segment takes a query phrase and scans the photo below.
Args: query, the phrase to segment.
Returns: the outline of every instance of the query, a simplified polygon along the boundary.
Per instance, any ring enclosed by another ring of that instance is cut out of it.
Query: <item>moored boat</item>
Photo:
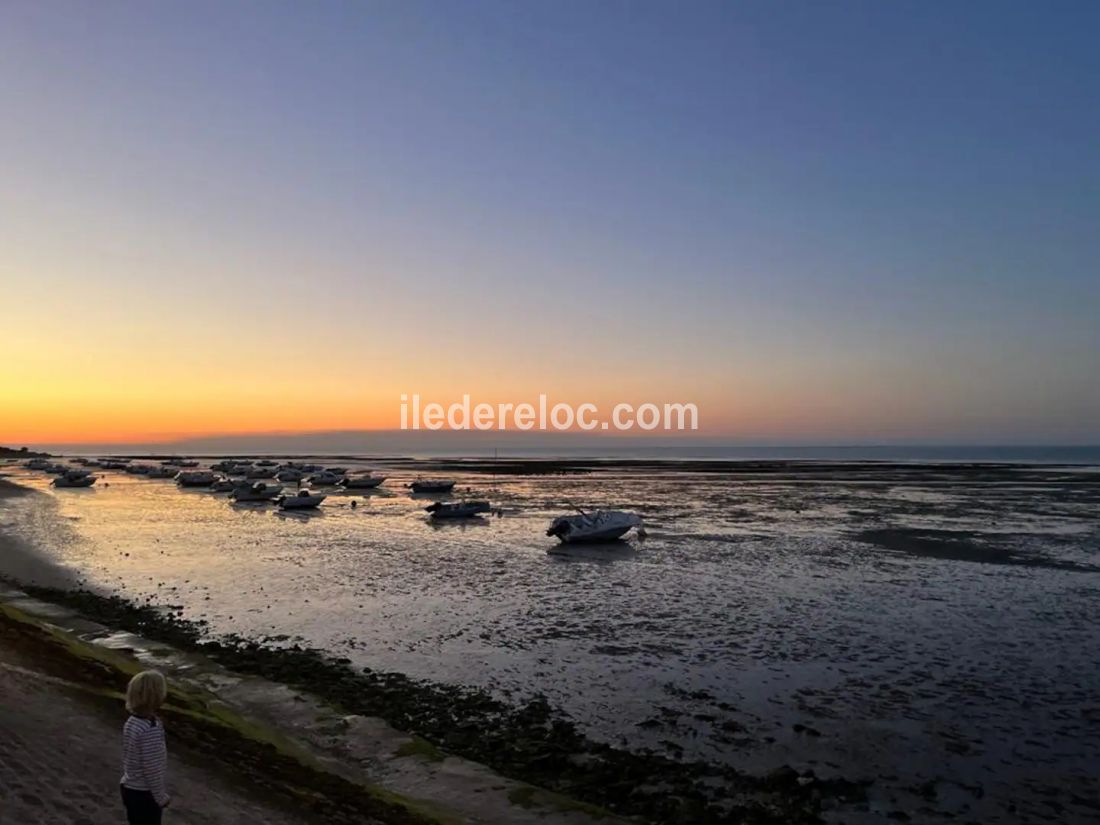
[[[344,476],[333,473],[326,470],[314,474],[309,477],[309,483],[321,486],[334,486],[340,483],[344,480]]]
[[[251,502],[272,501],[279,497],[283,490],[282,484],[270,485],[261,482],[251,484],[245,483],[236,485],[230,494],[230,498],[237,502]]]
[[[347,489],[370,489],[377,488],[386,480],[387,476],[376,476],[370,473],[346,476],[340,484]]]
[[[314,493],[308,490],[302,490],[294,495],[286,496],[281,496],[277,501],[278,506],[282,509],[312,509],[318,507],[325,499],[327,495]]]
[[[491,511],[491,504],[487,501],[460,501],[456,502],[436,502],[424,509],[430,513],[432,519],[457,519],[473,517]]]
[[[96,481],[96,477],[92,475],[86,470],[78,470],[70,469],[55,478],[52,482],[53,486],[61,488],[82,488],[91,487]]]
[[[456,481],[451,479],[416,479],[407,486],[415,493],[441,493],[450,492],[455,487]]]
[[[641,528],[643,520],[637,514],[618,511],[608,511],[598,510],[591,513],[586,513],[578,509],[577,515],[562,516],[555,518],[547,532],[547,536],[556,536],[564,543],[575,543],[613,541],[621,538],[634,527]]]
[[[205,470],[182,470],[176,474],[175,478],[178,484],[182,487],[210,487],[218,478],[212,472]]]

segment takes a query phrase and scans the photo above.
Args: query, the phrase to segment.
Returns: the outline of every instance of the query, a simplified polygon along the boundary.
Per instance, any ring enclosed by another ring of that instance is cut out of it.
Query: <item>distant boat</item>
[[[275,476],[276,479],[281,482],[300,482],[304,477],[304,473],[301,469],[287,467],[279,471]]]
[[[278,467],[277,462],[270,460],[264,460],[257,462],[256,466],[263,467]]]
[[[349,472],[348,468],[342,467],[330,467],[328,468],[324,468],[324,471],[330,473],[341,476],[345,475]]]
[[[235,486],[230,494],[230,498],[237,502],[251,502],[272,501],[279,497],[283,490],[283,485],[268,485],[261,482],[252,484],[239,484]]]
[[[25,468],[33,470],[45,470],[52,465],[47,459],[41,458],[35,458],[25,463]]]
[[[146,475],[154,468],[150,465],[140,464],[131,464],[125,468],[125,471],[130,474],[142,475]]]
[[[386,480],[387,476],[375,476],[369,473],[345,477],[341,484],[347,489],[370,489],[377,488]]]
[[[441,493],[450,492],[454,487],[457,481],[449,479],[418,479],[407,485],[415,493]]]
[[[245,473],[246,478],[253,479],[269,479],[275,477],[275,470],[273,466],[262,466],[258,465],[253,468],[247,470]]]
[[[282,496],[277,501],[278,506],[282,509],[312,509],[318,507],[325,499],[327,495],[321,494],[315,494],[308,490],[303,490],[292,496]]]
[[[456,519],[467,518],[490,512],[491,508],[489,501],[461,501],[457,502],[436,502],[424,509],[431,514],[432,519]]]
[[[87,470],[68,470],[63,474],[54,479],[52,485],[61,488],[82,488],[91,487],[96,482],[96,477],[91,475]]]
[[[130,459],[103,459],[100,466],[104,469],[121,470],[125,470],[130,463]]]
[[[309,479],[309,483],[321,486],[334,486],[340,483],[344,480],[344,476],[336,474],[327,470],[312,474]]]
[[[175,477],[178,484],[182,487],[210,487],[218,478],[212,472],[205,470],[180,470]]]
[[[617,511],[607,511],[597,510],[590,514],[578,510],[578,515],[562,516],[555,518],[547,532],[547,536],[556,536],[564,543],[601,542],[620,539],[633,528],[642,528],[642,519],[637,514]]]
[[[177,474],[177,470],[173,467],[165,467],[152,467],[144,474],[146,478],[153,479],[173,479]]]

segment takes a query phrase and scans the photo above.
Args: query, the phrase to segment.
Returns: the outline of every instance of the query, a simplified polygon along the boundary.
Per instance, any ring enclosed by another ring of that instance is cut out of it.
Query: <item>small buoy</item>
[[[357,501],[353,500],[352,499],[351,506],[352,508],[356,508],[358,505]]]

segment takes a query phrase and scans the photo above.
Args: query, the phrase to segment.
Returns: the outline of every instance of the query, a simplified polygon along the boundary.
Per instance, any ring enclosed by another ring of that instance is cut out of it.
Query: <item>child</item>
[[[126,705],[130,715],[123,728],[123,775],[121,781],[121,792],[127,815],[129,825],[160,825],[163,810],[170,802],[166,789],[167,752],[163,725],[156,714],[167,698],[167,684],[164,676],[156,671],[144,671],[133,677],[127,686]]]

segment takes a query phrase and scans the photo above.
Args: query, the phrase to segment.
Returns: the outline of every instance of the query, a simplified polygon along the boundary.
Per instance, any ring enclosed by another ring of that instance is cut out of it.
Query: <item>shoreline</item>
[[[15,579],[15,584],[32,597],[118,632],[206,659],[236,675],[258,679],[298,692],[349,718],[377,718],[414,738],[402,747],[430,762],[460,758],[531,787],[509,793],[524,808],[534,806],[533,798],[547,797],[557,809],[604,811],[603,816],[626,816],[654,822],[720,823],[738,821],[747,816],[760,823],[817,823],[824,807],[862,800],[865,785],[843,779],[822,779],[786,768],[758,777],[726,766],[680,761],[647,749],[632,751],[593,740],[539,696],[523,704],[505,702],[475,688],[414,679],[400,673],[351,668],[350,662],[306,646],[277,647],[230,634],[211,639],[203,622],[181,620],[166,609],[137,605],[119,596],[82,589],[70,574],[61,586],[29,583]],[[38,494],[0,478],[0,495]],[[0,528],[0,543],[9,549],[18,544]],[[19,548],[22,555],[35,556],[32,548]],[[38,556],[43,570],[53,566]],[[511,816],[497,821],[519,821]]]
[[[544,701],[537,698],[520,707],[506,704],[477,689],[415,680],[396,672],[355,671],[346,661],[307,647],[274,648],[232,635],[206,641],[201,624],[178,619],[160,609],[135,605],[120,597],[99,595],[88,591],[28,587],[23,589],[35,599],[75,611],[79,616],[186,653],[199,654],[231,672],[292,688],[351,718],[376,717],[415,738],[406,751],[437,762],[452,754],[532,786],[533,791],[512,793],[513,801],[530,804],[529,794],[544,790],[561,805],[656,822],[726,823],[749,817],[753,822],[795,825],[821,822],[822,807],[862,801],[866,784],[837,778],[825,780],[787,768],[757,777],[726,767],[697,762],[679,762],[651,751],[631,752],[589,739]]]

